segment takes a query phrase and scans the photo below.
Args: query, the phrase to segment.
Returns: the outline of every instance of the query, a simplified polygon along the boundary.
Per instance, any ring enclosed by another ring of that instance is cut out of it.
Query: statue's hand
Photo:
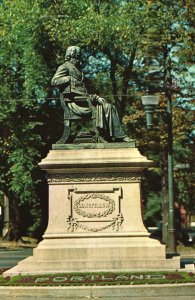
[[[90,100],[93,105],[97,105],[98,101],[97,103],[97,95],[93,94],[90,94]]]
[[[70,76],[65,76],[61,78],[61,88],[63,89],[70,85]]]
[[[106,101],[105,100],[104,98],[98,97],[98,103],[103,105]]]
[[[91,94],[91,99],[92,103],[97,105],[98,104],[102,104],[106,102],[105,99],[102,98],[95,94],[93,94],[92,96]]]
[[[69,85],[71,80],[71,77],[69,76],[57,76],[55,77],[54,75],[54,79],[53,77],[51,84],[54,86],[62,87],[63,88]]]

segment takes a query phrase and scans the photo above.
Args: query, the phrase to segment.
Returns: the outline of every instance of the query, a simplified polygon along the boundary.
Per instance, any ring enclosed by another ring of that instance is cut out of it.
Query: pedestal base
[[[33,256],[29,257],[22,261],[15,267],[5,272],[3,276],[14,276],[20,274],[47,274],[69,272],[80,272],[103,271],[118,271],[141,270],[161,270],[180,269],[180,260],[179,256],[170,259],[166,259],[165,254],[165,246],[161,245],[159,241],[145,237],[135,237],[126,235],[128,236],[104,237],[67,238],[57,238],[46,239],[40,243],[38,247],[33,252]]]
[[[49,223],[43,240],[33,252],[33,256],[22,261],[15,267],[5,272],[3,276],[13,276],[19,274],[34,274],[68,272],[109,271],[117,271],[158,269],[180,269],[179,257],[166,259],[165,247],[157,240],[149,238],[149,234],[142,221],[140,194],[141,171],[153,163],[140,155],[137,149],[123,142],[120,146],[115,144],[99,148],[92,145],[75,147],[63,145],[66,149],[52,150],[40,165],[48,173],[49,193]]]

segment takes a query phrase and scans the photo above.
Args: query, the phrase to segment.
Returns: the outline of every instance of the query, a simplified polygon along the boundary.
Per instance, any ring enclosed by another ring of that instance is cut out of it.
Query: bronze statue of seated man
[[[67,48],[65,59],[65,63],[59,66],[52,80],[52,85],[58,87],[60,92],[61,103],[63,107],[63,102],[66,101],[66,105],[71,113],[78,117],[84,118],[92,114],[95,115],[95,126],[98,133],[99,133],[100,139],[99,141],[106,141],[120,141],[127,142],[131,140],[126,136],[124,132],[121,124],[119,118],[118,113],[115,106],[109,103],[103,98],[96,95],[90,95],[87,90],[84,84],[83,79],[83,75],[80,69],[80,63],[81,49],[76,46],[71,46]],[[79,99],[86,100],[87,106],[83,106],[79,104]],[[58,143],[65,143],[67,139],[66,139],[65,135]]]

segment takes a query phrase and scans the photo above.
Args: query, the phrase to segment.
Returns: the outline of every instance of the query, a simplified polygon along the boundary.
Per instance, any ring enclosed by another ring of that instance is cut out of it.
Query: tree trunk
[[[14,199],[13,195],[10,195],[6,198],[8,198],[9,204],[9,223],[7,231],[4,237],[3,238],[4,240],[13,241],[22,241],[21,230],[21,225],[20,212],[17,203],[17,199]]]
[[[128,84],[130,79],[132,75],[133,63],[135,58],[137,46],[135,45],[133,49],[129,58],[129,62],[125,69],[124,69],[122,85],[121,96],[121,100],[120,105],[121,103],[120,111],[122,116],[123,116],[125,112],[125,108],[126,106],[127,100]]]
[[[110,60],[111,61],[110,74],[110,80],[111,78],[113,96],[115,101],[115,105],[118,111],[121,120],[124,115],[127,101],[128,85],[130,79],[132,75],[133,63],[135,58],[136,50],[136,46],[135,46],[132,51],[130,55],[128,64],[127,65],[124,69],[123,76],[121,92],[121,96],[119,99],[119,89],[117,84],[116,73],[116,66],[118,61],[116,53],[109,53],[111,52],[106,49],[104,51]]]
[[[113,59],[111,59],[110,77],[112,84],[112,88],[113,96],[115,101],[115,105],[119,114],[120,118],[121,116],[121,109],[120,102],[118,94],[118,89],[116,77],[116,61]]]
[[[9,201],[8,197],[4,194],[3,210],[3,224],[2,235],[3,237],[6,236],[7,233],[9,229]]]

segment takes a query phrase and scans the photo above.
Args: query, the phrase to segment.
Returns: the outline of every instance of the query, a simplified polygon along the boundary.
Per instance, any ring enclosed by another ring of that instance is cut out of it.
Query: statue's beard
[[[80,60],[75,58],[71,58],[71,60],[70,60],[72,64],[76,66],[77,67],[81,66],[80,65]]]

